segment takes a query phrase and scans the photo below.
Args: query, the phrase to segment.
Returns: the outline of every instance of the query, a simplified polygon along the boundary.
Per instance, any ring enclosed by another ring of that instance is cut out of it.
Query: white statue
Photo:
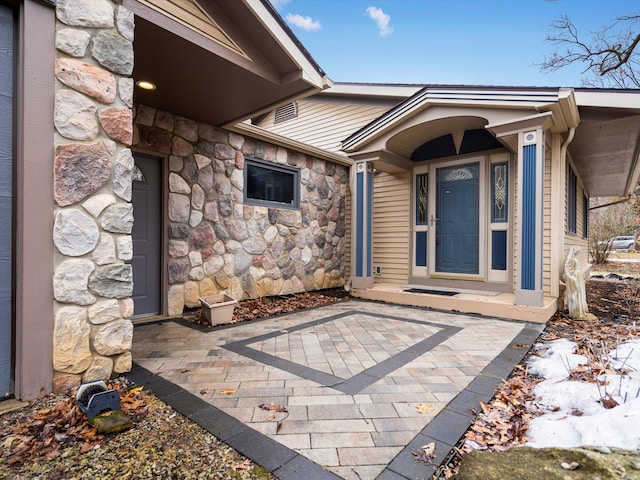
[[[580,263],[577,257],[580,247],[576,246],[570,248],[564,264],[565,296],[565,303],[568,309],[569,317],[575,320],[594,320],[597,318],[588,312],[586,297],[585,282],[583,273],[580,268]]]

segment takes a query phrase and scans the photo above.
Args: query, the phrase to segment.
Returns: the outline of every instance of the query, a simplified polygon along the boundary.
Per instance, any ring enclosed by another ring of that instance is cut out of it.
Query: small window
[[[416,225],[427,225],[427,186],[428,174],[417,174],[416,177]]]
[[[508,162],[503,162],[501,163],[495,163],[491,165],[491,178],[492,200],[492,208],[491,212],[492,216],[492,222],[508,222]]]
[[[279,208],[299,209],[299,171],[294,168],[253,159],[246,159],[244,171],[244,200],[246,204]]]
[[[569,166],[568,170],[567,193],[567,229],[569,233],[577,234],[577,178],[573,169]]]
[[[279,107],[275,111],[274,123],[276,124],[298,117],[298,108],[296,102],[292,102]]]

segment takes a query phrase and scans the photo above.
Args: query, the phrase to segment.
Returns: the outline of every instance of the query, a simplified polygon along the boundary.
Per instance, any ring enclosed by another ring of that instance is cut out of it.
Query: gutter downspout
[[[570,127],[569,130],[567,138],[563,143],[561,146],[561,160],[566,160],[566,153],[569,145],[572,141],[575,135],[575,133],[576,127]]]
[[[559,306],[563,301],[560,297],[561,289],[561,282],[563,278],[562,272],[565,256],[564,208],[551,208],[551,232],[550,236],[551,246],[551,278],[556,280],[551,282],[551,296],[559,299]],[[565,140],[561,142],[559,138],[553,144],[558,145],[556,142],[560,141],[558,154],[558,159],[552,157],[551,194],[551,202],[560,202],[564,205],[566,194],[566,187],[565,183],[566,175],[566,158],[568,147],[575,135],[576,127],[569,127],[568,134]]]

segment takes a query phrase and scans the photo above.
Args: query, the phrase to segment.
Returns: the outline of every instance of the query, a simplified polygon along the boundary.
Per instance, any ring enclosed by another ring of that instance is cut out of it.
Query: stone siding
[[[167,236],[169,261],[167,266],[168,314],[173,315],[182,313],[184,307],[199,307],[198,297],[223,292],[236,299],[288,294],[344,285],[345,261],[345,200],[349,172],[346,167],[329,162],[141,105],[137,109],[134,127],[134,145],[168,158]],[[243,196],[243,173],[245,157],[260,159],[297,168],[300,172],[300,208],[295,210],[244,205]]]
[[[133,313],[131,266],[125,262],[132,258],[132,229],[131,181],[133,158],[129,148],[132,140],[133,81],[130,77],[133,69],[133,45],[134,15],[111,0],[58,0],[56,4],[55,71],[56,83],[54,121],[55,126],[54,185],[55,216],[53,236],[56,252],[53,268],[54,304],[54,390],[63,390],[84,381],[109,378],[113,374],[130,370],[133,326],[129,318]]]

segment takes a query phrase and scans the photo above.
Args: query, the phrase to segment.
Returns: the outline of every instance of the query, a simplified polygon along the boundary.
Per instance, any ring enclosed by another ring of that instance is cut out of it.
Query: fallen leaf
[[[419,404],[414,404],[414,407],[418,413],[423,414],[431,413],[436,409],[428,403],[417,403]]]
[[[272,403],[268,405],[264,404],[260,404],[258,407],[264,410],[271,411],[281,412],[284,413],[288,413],[288,411],[286,407],[280,405],[276,405]]]
[[[8,449],[9,448],[10,448],[14,441],[18,441],[22,440],[23,437],[16,435],[11,435],[6,438],[4,444],[3,442],[3,447]]]
[[[239,470],[249,470],[252,468],[252,464],[251,460],[247,459],[242,462],[231,467],[234,472],[236,472]]]
[[[231,388],[226,389],[222,390],[218,393],[221,395],[233,395],[237,393],[237,389]]]
[[[275,420],[276,416],[276,414],[274,413],[263,419],[264,422],[266,422]]]
[[[601,398],[600,402],[606,410],[607,409],[611,409],[619,405],[617,401],[616,400],[612,398],[611,394],[608,394],[608,398]]]
[[[414,460],[423,463],[427,465],[435,465],[432,458],[435,458],[435,441],[423,446],[418,451],[412,452],[413,457],[414,455]]]
[[[430,443],[421,447],[425,454],[432,457],[435,456],[435,442],[432,442]]]

